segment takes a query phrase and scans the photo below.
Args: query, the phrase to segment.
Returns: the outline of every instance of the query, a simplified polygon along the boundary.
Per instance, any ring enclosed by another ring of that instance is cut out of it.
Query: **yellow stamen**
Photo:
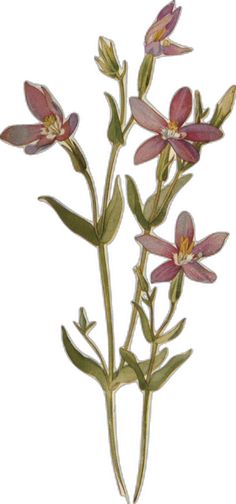
[[[191,254],[195,244],[194,243],[194,242],[189,243],[189,239],[190,238],[182,236],[184,237],[181,237],[179,252],[183,255],[183,257],[187,256]]]
[[[177,123],[174,121],[169,121],[168,124],[168,129],[176,133],[177,132],[179,128]]]
[[[46,116],[44,119],[43,123],[46,128],[50,128],[53,124],[54,125],[56,121],[56,117],[52,114],[53,115]]]

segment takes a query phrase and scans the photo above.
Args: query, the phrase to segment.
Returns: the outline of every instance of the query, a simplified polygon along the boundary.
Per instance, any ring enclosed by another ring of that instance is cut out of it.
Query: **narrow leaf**
[[[140,319],[143,333],[146,339],[149,343],[153,342],[153,336],[149,322],[146,314],[141,306],[137,303],[133,302],[133,304],[135,307],[139,314]]]
[[[103,233],[101,239],[101,243],[107,243],[111,242],[114,238],[118,230],[122,217],[124,204],[123,203],[123,197],[121,188],[120,183],[120,178],[118,175],[115,182],[113,194],[108,206],[106,210],[104,222]]]
[[[133,368],[128,365],[125,365],[120,371],[112,384],[117,385],[129,384],[134,382],[137,380],[137,376]],[[155,371],[164,361],[167,358],[168,354],[168,348],[163,348],[160,352],[156,357],[154,363],[153,370]],[[138,364],[144,376],[147,374],[149,368],[150,362],[149,358],[148,360],[143,361],[139,361]]]
[[[70,359],[75,366],[85,373],[91,376],[97,380],[105,391],[107,388],[107,382],[106,377],[104,372],[100,366],[97,362],[81,353],[71,340],[65,328],[62,326],[62,334],[63,344],[67,354]]]
[[[143,372],[140,367],[137,360],[136,356],[130,351],[120,348],[120,352],[121,356],[128,364],[133,370],[135,373],[139,383],[141,390],[144,390],[146,387],[146,380],[145,380]]]
[[[172,201],[179,191],[190,181],[193,176],[192,174],[188,174],[181,177],[176,183],[172,191],[169,194],[171,184],[166,185],[162,190],[157,211],[156,210],[156,215],[150,223],[154,226],[161,224],[164,220],[167,214],[170,205]],[[144,215],[147,220],[152,216],[153,206],[155,202],[156,194],[153,194],[147,201],[144,208]]]
[[[152,375],[149,386],[148,385],[149,390],[154,391],[159,390],[167,381],[178,368],[191,356],[192,352],[191,348],[190,350],[184,353],[175,356],[168,361],[166,365],[161,368]]]
[[[150,86],[153,74],[155,62],[155,58],[150,54],[146,54],[140,67],[140,68],[138,76],[138,90],[139,96],[140,98],[144,97],[148,90],[149,86]]]
[[[127,175],[126,177],[127,183],[127,194],[128,202],[130,209],[136,218],[142,229],[149,230],[150,230],[150,226],[144,215],[143,211],[143,207],[139,193],[136,185],[134,181],[131,177]]]
[[[108,138],[112,144],[117,145],[123,145],[124,143],[124,139],[123,135],[120,121],[118,112],[117,105],[114,99],[109,93],[104,93],[107,98],[110,105],[111,111],[111,118],[108,130]]]
[[[184,318],[172,329],[156,339],[159,344],[164,344],[174,339],[180,335],[185,325],[186,321],[186,319]]]
[[[55,211],[64,224],[73,232],[86,240],[90,243],[94,245],[98,245],[99,243],[95,230],[92,224],[87,220],[78,215],[68,208],[64,206],[61,202],[52,197],[46,196],[40,196],[39,201],[48,203]]]
[[[143,273],[139,267],[135,267],[134,270],[137,276],[139,284],[140,284],[141,290],[147,294],[149,293],[149,286],[146,278],[145,277]]]

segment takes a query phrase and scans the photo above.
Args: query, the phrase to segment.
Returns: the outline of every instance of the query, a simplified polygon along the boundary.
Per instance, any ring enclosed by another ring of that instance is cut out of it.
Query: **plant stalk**
[[[141,437],[140,460],[139,467],[135,491],[134,498],[134,503],[137,502],[141,492],[144,480],[148,453],[148,449],[150,428],[151,410],[152,396],[153,392],[146,390],[143,393],[143,405],[142,426]]]

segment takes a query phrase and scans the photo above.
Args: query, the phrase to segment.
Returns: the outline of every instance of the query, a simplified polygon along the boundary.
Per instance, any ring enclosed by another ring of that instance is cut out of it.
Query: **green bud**
[[[81,329],[85,332],[88,324],[88,320],[86,312],[84,308],[82,307],[81,306],[79,313],[79,324]]]
[[[184,276],[182,271],[180,271],[171,283],[170,285],[169,294],[169,298],[171,303],[174,304],[178,301],[181,296],[183,288],[183,286]]]
[[[152,78],[154,69],[155,62],[155,58],[150,54],[146,54],[140,67],[138,78],[138,89],[139,97],[141,98],[146,94],[151,83]]]
[[[120,65],[115,46],[112,40],[107,39],[103,37],[99,37],[99,42],[98,46],[99,56],[94,58],[98,66],[99,70],[104,74],[109,77],[116,79],[120,79],[122,73],[122,69]]]
[[[222,125],[231,112],[233,108],[236,94],[236,85],[232,85],[227,91],[218,103],[217,103],[215,111],[210,123],[212,125],[218,128]]]

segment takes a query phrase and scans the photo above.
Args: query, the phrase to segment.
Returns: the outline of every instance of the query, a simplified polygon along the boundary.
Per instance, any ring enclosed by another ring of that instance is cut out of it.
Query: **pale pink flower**
[[[168,282],[173,280],[181,270],[189,278],[198,282],[211,283],[215,281],[217,277],[215,273],[200,264],[200,259],[216,254],[222,248],[229,233],[221,232],[215,233],[208,236],[199,242],[195,242],[194,237],[195,233],[193,220],[191,216],[188,212],[184,211],[179,216],[176,223],[175,238],[175,245],[172,244],[156,236],[145,234],[135,238],[145,249],[154,254],[167,258],[168,260],[153,271],[151,275],[151,283],[162,282]]]
[[[74,132],[78,124],[78,114],[72,113],[65,121],[63,112],[60,106],[47,88],[43,86],[25,82],[25,95],[27,103],[32,113],[40,122],[39,124],[27,125],[17,125],[11,126],[5,129],[0,136],[1,139],[13,145],[24,147],[27,154],[35,154],[51,146],[56,141],[61,142],[67,140]]]

